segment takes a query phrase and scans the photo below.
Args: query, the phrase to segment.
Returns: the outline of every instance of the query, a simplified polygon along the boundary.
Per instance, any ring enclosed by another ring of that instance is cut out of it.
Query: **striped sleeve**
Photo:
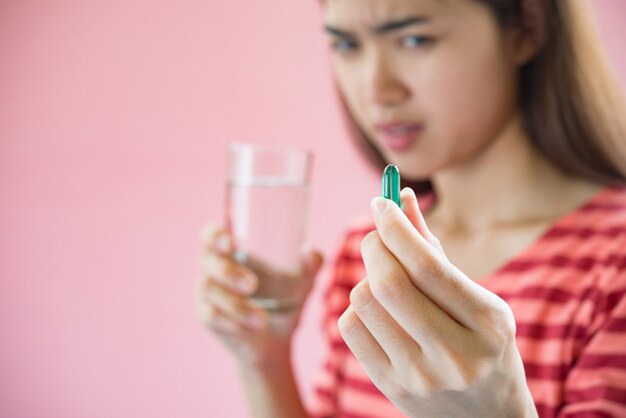
[[[322,322],[322,331],[324,339],[325,351],[324,360],[321,368],[318,372],[313,395],[313,402],[310,409],[311,416],[318,418],[330,418],[335,417],[339,414],[337,402],[338,391],[343,382],[342,365],[344,360],[343,356],[348,352],[340,335],[337,324],[337,320],[349,305],[349,295],[355,281],[355,271],[353,262],[354,234],[348,233],[344,239],[335,258],[329,281],[324,292],[324,306]]]
[[[626,417],[626,254],[614,259],[618,272],[608,279],[609,283],[599,285],[601,296],[596,303],[595,312],[584,349],[570,371],[565,381],[564,406],[558,414],[558,418],[583,418]]]

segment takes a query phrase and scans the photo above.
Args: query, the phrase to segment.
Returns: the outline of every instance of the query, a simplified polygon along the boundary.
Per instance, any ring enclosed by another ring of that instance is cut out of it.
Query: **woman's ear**
[[[542,49],[546,42],[547,30],[546,1],[540,0],[522,0],[520,4],[520,17],[518,25],[515,31],[515,59],[517,64],[521,66],[529,62]]]
[[[537,53],[539,49],[537,45],[528,35],[528,34],[518,30],[515,42],[515,57],[514,55],[515,62],[518,66],[522,66],[528,63]]]

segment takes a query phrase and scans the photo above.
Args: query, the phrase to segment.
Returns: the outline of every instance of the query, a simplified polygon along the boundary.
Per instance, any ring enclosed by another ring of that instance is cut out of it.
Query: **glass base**
[[[260,308],[267,310],[271,314],[287,313],[295,310],[298,308],[298,304],[296,301],[288,299],[261,298],[256,297],[249,298],[252,303]]]

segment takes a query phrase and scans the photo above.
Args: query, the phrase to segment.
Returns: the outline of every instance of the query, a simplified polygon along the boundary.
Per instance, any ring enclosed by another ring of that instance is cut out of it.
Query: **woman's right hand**
[[[233,259],[233,242],[228,233],[217,225],[208,225],[202,232],[203,249],[200,258],[200,275],[196,291],[196,315],[203,324],[224,342],[241,365],[261,368],[272,365],[279,358],[289,354],[291,339],[298,322],[303,304],[311,289],[314,278],[322,264],[322,255],[316,251],[309,251],[302,256],[302,277],[298,278],[302,283],[301,292],[298,292],[298,307],[291,312],[272,315],[266,310],[254,305],[249,298],[258,287],[258,277],[252,270]]]

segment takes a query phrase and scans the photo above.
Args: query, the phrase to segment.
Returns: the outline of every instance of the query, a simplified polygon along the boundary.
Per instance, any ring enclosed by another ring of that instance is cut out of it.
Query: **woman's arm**
[[[298,391],[291,364],[290,349],[285,352],[276,354],[275,363],[265,365],[261,367],[246,367],[240,365],[239,369],[249,403],[252,417],[257,418],[309,418]]]
[[[239,368],[254,417],[291,417],[295,418],[306,417],[293,375],[290,358],[291,339],[298,324],[303,304],[310,291],[313,281],[323,262],[320,252],[309,250],[302,255],[302,276],[289,280],[298,280],[301,286],[293,296],[298,299],[297,309],[283,313],[279,317],[255,305],[249,298],[257,288],[259,279],[252,267],[237,263],[233,256],[234,249],[232,239],[220,226],[211,225],[203,232],[204,248],[200,261],[201,273],[196,292],[196,306],[197,316],[232,353]]]

